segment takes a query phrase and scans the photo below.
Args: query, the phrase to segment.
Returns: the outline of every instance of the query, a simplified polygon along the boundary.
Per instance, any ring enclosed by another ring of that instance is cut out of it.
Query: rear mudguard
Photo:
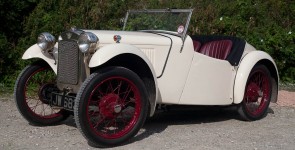
[[[48,63],[51,68],[52,68],[56,75],[57,73],[57,66],[53,57],[52,56],[47,54],[48,53],[43,53],[40,47],[36,44],[33,45],[25,51],[25,52],[22,57],[22,59],[27,59],[36,58],[40,58]],[[57,49],[56,45],[54,48],[55,49]]]
[[[154,68],[152,64],[148,58],[141,50],[134,46],[127,44],[112,44],[104,46],[95,52],[91,59],[89,63],[89,66],[90,68],[97,67],[107,62],[113,58],[119,55],[124,54],[132,54],[137,56],[140,58],[148,65],[153,76],[153,80],[155,83],[156,98],[154,99],[150,98],[150,116],[152,116],[153,115],[155,110],[158,97],[158,87],[156,74]]]
[[[248,77],[252,69],[259,61],[263,60],[267,60],[271,62],[275,68],[276,72],[276,77],[279,77],[278,72],[276,65],[274,61],[269,54],[266,53],[262,51],[252,51],[243,57],[238,68],[235,81],[234,88],[234,103],[237,104],[241,103],[243,99],[244,95],[244,93]],[[279,81],[279,79],[276,80]]]

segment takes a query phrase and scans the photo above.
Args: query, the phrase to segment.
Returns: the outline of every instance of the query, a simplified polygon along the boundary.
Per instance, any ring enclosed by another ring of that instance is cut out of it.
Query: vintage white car
[[[267,113],[270,102],[277,102],[279,76],[274,60],[265,52],[256,50],[253,46],[240,38],[225,36],[202,36],[186,35],[193,10],[189,9],[168,9],[166,10],[129,10],[124,20],[124,31],[83,30],[74,28],[61,34],[56,42],[54,36],[46,32],[40,34],[37,43],[24,52],[22,59],[40,58],[39,60],[26,67],[21,73],[16,81],[14,94],[17,107],[19,111],[26,120],[32,124],[43,125],[55,124],[67,118],[73,112],[77,127],[88,141],[98,146],[115,146],[125,142],[137,134],[147,118],[153,116],[157,105],[233,105],[245,120],[255,120],[263,118]]]

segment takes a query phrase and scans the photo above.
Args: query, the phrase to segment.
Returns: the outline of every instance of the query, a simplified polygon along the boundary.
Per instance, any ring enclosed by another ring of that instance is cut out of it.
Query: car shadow
[[[133,138],[131,140],[128,144],[138,141],[142,140],[154,134],[160,133],[164,131],[168,126],[175,125],[203,124],[206,123],[219,122],[234,119],[239,119],[239,117],[233,107],[209,107],[205,106],[199,107],[192,107],[180,106],[178,107],[174,107],[167,110],[161,111],[156,112],[156,113],[153,117],[148,119],[142,129],[143,131],[144,132],[138,134]]]
[[[168,126],[177,125],[203,124],[208,123],[221,122],[229,120],[238,120],[243,121],[237,112],[235,106],[221,107],[223,106],[177,106],[164,110],[158,110],[153,117],[147,119],[144,125],[136,136],[132,138],[127,142],[120,146],[127,145],[144,139],[154,134],[160,133],[166,130]],[[75,121],[73,117],[69,117],[68,119],[63,122],[63,124],[74,127],[76,127]],[[273,114],[275,113],[271,107],[268,109],[268,113]],[[90,146],[95,147],[94,145],[89,144]]]
[[[77,128],[74,117],[72,114],[71,116],[69,116],[64,122],[63,120],[63,124],[69,126]]]
[[[199,124],[203,124],[217,122],[221,122],[229,120],[237,120],[244,121],[240,116],[237,111],[236,112],[237,108],[236,106],[226,106],[228,107],[220,106],[181,106],[177,107],[177,106],[173,108],[165,111],[158,111],[153,117],[148,119],[142,129],[144,131],[138,134],[128,142],[125,144],[130,144],[144,139],[154,134],[160,133],[164,131],[168,126],[175,125],[182,125]],[[267,113],[274,114],[274,111],[270,108],[269,108]]]
[[[238,114],[235,112],[234,107],[230,107],[210,106],[173,106],[173,107],[163,110],[157,110],[154,115],[153,117],[147,119],[143,128],[146,129],[156,130],[155,134],[156,133],[158,133],[158,124],[161,125],[167,124],[167,126],[170,125],[192,124],[197,124],[206,123],[217,122],[232,119],[238,119]],[[76,127],[75,121],[73,116],[70,116],[69,118],[59,124],[64,124],[68,126],[75,127]]]

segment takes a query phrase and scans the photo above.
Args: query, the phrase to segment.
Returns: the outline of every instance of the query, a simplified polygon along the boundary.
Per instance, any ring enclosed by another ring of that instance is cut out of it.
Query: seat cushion
[[[230,52],[232,48],[232,41],[230,40],[220,40],[216,41],[213,41],[205,43],[201,48],[199,52],[205,55],[215,58],[223,60],[225,60],[228,55]]]
[[[199,52],[201,45],[201,43],[199,41],[193,40],[194,51],[197,52]]]

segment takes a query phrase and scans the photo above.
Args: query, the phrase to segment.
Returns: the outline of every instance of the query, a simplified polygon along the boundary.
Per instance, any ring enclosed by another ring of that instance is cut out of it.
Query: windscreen
[[[127,14],[125,19],[124,30],[129,31],[149,30],[168,31],[172,32],[181,36],[184,34],[188,25],[191,14],[191,10],[148,10],[144,11],[129,11]]]

